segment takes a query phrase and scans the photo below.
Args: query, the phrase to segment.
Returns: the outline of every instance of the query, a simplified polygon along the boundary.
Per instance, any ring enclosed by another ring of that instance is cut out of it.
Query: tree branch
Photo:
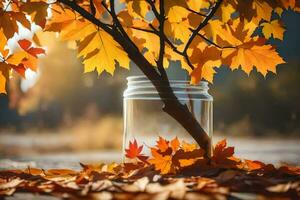
[[[190,45],[194,39],[197,35],[199,31],[207,25],[209,21],[214,15],[220,6],[223,0],[218,0],[214,6],[210,11],[207,16],[199,25],[193,32],[186,45],[183,51],[184,52],[186,53]]]
[[[207,154],[209,154],[210,146],[211,143],[209,138],[205,131],[194,116],[192,114],[187,106],[179,101],[169,84],[168,79],[166,82],[155,69],[155,68],[142,54],[136,46],[130,39],[119,22],[113,9],[111,9],[114,19],[118,28],[117,30],[116,27],[111,28],[97,19],[92,15],[88,12],[73,2],[66,0],[57,0],[60,2],[70,7],[77,12],[83,17],[101,28],[113,37],[115,41],[119,43],[132,61],[136,64],[152,83],[158,92],[159,95],[164,104],[163,110],[167,113],[181,125],[194,139],[198,143],[200,147],[207,150]]]
[[[225,46],[223,47],[210,40],[203,35],[199,33],[196,34],[207,42],[217,47],[218,48],[222,49],[231,48],[235,48],[237,47],[231,46]]]
[[[94,17],[96,13],[96,10],[93,0],[90,0],[90,5],[91,13]]]
[[[160,17],[160,15],[157,10],[155,6],[154,1],[150,0],[146,0],[149,5],[151,6],[151,10],[152,10],[156,18],[159,19]]]
[[[127,28],[129,28],[141,31],[151,33],[157,35],[157,34],[154,30],[150,30],[137,27],[131,26],[129,27]]]
[[[112,15],[110,10],[109,10],[107,5],[105,1],[102,1],[101,3],[102,5],[110,15]]]
[[[164,68],[163,62],[164,58],[165,50],[164,28],[165,16],[164,4],[164,0],[160,0],[159,2],[159,6],[160,12],[158,20],[159,20],[159,24],[160,46],[159,55],[158,59],[157,64],[158,69],[161,75],[164,80],[168,80],[167,74]]]
[[[116,27],[120,32],[124,38],[126,40],[130,42],[132,46],[136,48],[137,51],[138,49],[138,48],[135,44],[130,38],[124,29],[117,16],[115,10],[114,4],[114,0],[110,0],[110,7],[111,5],[110,13],[113,19],[114,23]]]
[[[189,8],[186,8],[187,10],[193,13],[203,17],[207,17],[207,15],[196,11]]]

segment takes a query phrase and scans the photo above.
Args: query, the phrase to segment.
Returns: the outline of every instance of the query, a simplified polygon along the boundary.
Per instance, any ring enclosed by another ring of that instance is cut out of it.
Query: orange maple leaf
[[[156,147],[162,152],[164,152],[168,150],[169,146],[169,141],[168,141],[165,139],[161,137],[158,138],[160,139],[158,139]]]
[[[155,170],[156,170],[160,171],[161,174],[166,174],[174,172],[174,166],[172,164],[172,156],[170,155],[163,155],[159,153],[158,149],[154,148],[151,148],[151,152],[152,156],[154,157],[148,160],[149,163],[154,165]]]

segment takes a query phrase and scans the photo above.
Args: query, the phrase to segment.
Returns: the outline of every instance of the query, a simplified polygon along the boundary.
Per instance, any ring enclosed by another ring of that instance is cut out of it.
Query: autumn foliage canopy
[[[295,0],[251,0],[247,1],[229,0],[167,0],[163,1],[143,0],[121,0],[117,1],[99,0],[78,0],[74,1],[62,0],[27,0],[23,1],[13,0],[0,0],[0,93],[6,93],[6,84],[12,73],[17,73],[24,77],[26,69],[36,70],[38,57],[45,53],[45,49],[38,47],[40,43],[36,32],[43,32],[47,31],[59,33],[61,39],[75,44],[77,48],[77,56],[82,59],[85,72],[97,71],[99,75],[105,71],[113,75],[116,65],[128,69],[131,61],[134,57],[133,50],[127,47],[131,45],[141,53],[153,67],[169,67],[171,61],[180,61],[183,69],[187,70],[191,77],[191,82],[195,83],[202,79],[212,82],[216,67],[226,66],[233,70],[240,68],[249,74],[254,68],[265,76],[269,72],[276,73],[276,66],[285,62],[276,51],[275,47],[268,43],[268,39],[273,38],[283,41],[285,28],[280,19],[282,14],[286,10],[300,11],[300,2]],[[20,39],[23,28],[32,31],[32,37]],[[15,40],[19,41],[13,46],[8,44],[10,40]],[[115,34],[116,29],[120,34]]]

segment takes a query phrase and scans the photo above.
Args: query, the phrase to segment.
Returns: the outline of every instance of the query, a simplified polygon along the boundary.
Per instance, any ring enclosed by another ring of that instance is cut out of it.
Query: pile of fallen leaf
[[[143,145],[138,145],[136,140],[130,142],[129,146],[126,150],[126,156],[130,162],[119,164],[114,163],[110,164],[105,164],[89,165],[81,164],[83,170],[77,171],[66,169],[51,169],[47,170],[32,168],[28,168],[24,170],[10,170],[0,171],[0,196],[8,196],[12,195],[16,192],[23,192],[45,194],[70,199],[156,199],[160,200],[167,199],[261,199],[300,199],[300,167],[295,167],[286,165],[276,168],[271,164],[265,164],[259,161],[244,160],[234,157],[234,147],[227,147],[226,140],[221,141],[214,147],[212,156],[209,160],[203,156],[205,152],[194,144],[181,142],[176,138],[170,141],[160,137],[156,146],[151,148],[151,156],[142,155]]]

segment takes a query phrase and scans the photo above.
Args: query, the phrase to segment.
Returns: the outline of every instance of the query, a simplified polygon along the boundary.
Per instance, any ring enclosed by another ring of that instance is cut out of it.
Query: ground
[[[67,144],[71,138],[63,138],[59,140],[53,135],[48,135],[40,137],[31,137],[19,135],[0,135],[0,147],[6,149],[6,154],[2,155],[0,159],[0,169],[23,169],[28,166],[46,169],[59,168],[80,169],[79,163],[96,163],[103,162],[107,163],[114,162],[122,162],[122,157],[121,150],[117,150],[69,151],[61,151]],[[300,165],[300,146],[297,139],[279,139],[263,138],[259,139],[247,138],[233,138],[226,138],[230,146],[235,146],[236,151],[235,156],[255,160],[259,160],[267,163],[271,163],[277,165],[283,163],[287,163],[296,165]],[[35,195],[23,193],[19,193],[11,197],[7,197],[8,200],[28,199],[49,200],[59,199],[59,198],[41,195]],[[240,199],[256,199],[255,194],[241,194],[237,193],[236,196]],[[218,141],[224,137],[214,137],[214,141]],[[11,149],[11,154],[7,151]],[[44,151],[48,148],[48,152]]]

